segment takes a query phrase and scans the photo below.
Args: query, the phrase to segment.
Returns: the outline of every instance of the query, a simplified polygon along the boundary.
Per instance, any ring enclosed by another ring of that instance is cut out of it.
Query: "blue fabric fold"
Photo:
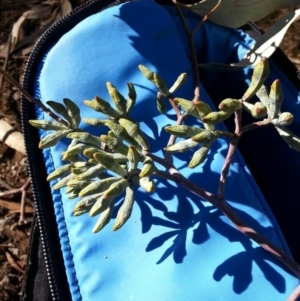
[[[70,200],[66,197],[65,190],[53,191],[53,200],[65,263],[73,300],[100,300],[107,301],[140,300],[144,301],[165,300],[183,301],[213,300],[285,300],[299,282],[287,269],[255,243],[239,233],[219,211],[189,192],[166,180],[157,180],[156,192],[149,195],[138,189],[131,219],[124,227],[115,233],[111,231],[113,221],[98,234],[90,233],[97,219],[85,215],[76,218],[72,214],[76,199]],[[149,0],[119,5],[93,15],[78,24],[62,37],[49,51],[41,64],[41,70],[37,77],[36,95],[44,102],[51,99],[60,102],[66,97],[75,101],[80,108],[83,117],[98,118],[102,115],[83,105],[83,100],[93,98],[97,95],[109,101],[109,96],[105,85],[106,81],[112,82],[124,96],[128,94],[126,82],[132,82],[135,86],[138,97],[131,116],[141,123],[141,129],[147,134],[152,152],[161,157],[168,136],[162,127],[175,123],[175,118],[170,107],[167,116],[158,114],[155,102],[156,91],[153,85],[142,76],[137,66],[143,64],[160,74],[170,87],[182,71],[188,73],[188,81],[175,95],[189,99],[193,97],[193,77],[187,46],[178,17],[168,10]],[[278,226],[240,154],[236,153],[232,164],[226,189],[226,199],[250,225],[277,245],[289,252]],[[208,23],[201,28],[196,37],[196,47],[203,61],[221,61],[231,59],[240,59],[253,41],[241,31],[228,30]],[[188,169],[187,165],[193,153],[174,155],[174,164],[184,176],[215,194],[228,143],[220,139],[215,144],[205,163],[195,170]],[[67,147],[67,139],[44,152],[45,164],[49,173],[62,165],[61,154]],[[98,135],[105,129],[92,127],[82,122],[81,127]],[[213,105],[205,86],[201,86],[201,99]],[[196,22],[195,15],[187,13],[187,20],[191,27]],[[243,81],[249,80],[250,70],[245,70]],[[38,118],[48,118],[38,111]],[[219,43],[218,50],[215,41]]]

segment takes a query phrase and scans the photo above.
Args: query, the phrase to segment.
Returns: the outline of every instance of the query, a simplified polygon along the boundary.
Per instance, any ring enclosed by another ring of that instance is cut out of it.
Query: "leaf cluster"
[[[149,154],[150,146],[145,135],[137,122],[129,116],[135,104],[137,95],[133,85],[128,82],[128,94],[127,99],[108,81],[106,85],[114,107],[107,101],[97,96],[93,99],[83,101],[86,105],[94,110],[107,116],[107,119],[83,118],[84,122],[94,126],[103,126],[107,128],[107,133],[98,137],[78,129],[81,121],[80,111],[77,105],[69,99],[63,99],[64,105],[53,101],[48,101],[47,104],[64,119],[68,126],[47,120],[31,120],[30,123],[37,128],[50,132],[40,142],[40,148],[47,148],[53,146],[64,137],[72,139],[66,151],[62,153],[62,160],[67,163],[55,170],[48,176],[47,180],[58,180],[52,189],[60,189],[66,186],[66,194],[71,199],[80,197],[74,208],[74,215],[79,216],[88,212],[91,217],[100,215],[94,227],[93,232],[99,232],[111,219],[116,200],[124,195],[122,203],[113,226],[113,231],[121,228],[129,218],[133,207],[136,187],[141,187],[148,193],[155,191],[155,182],[151,177],[157,170],[155,163]],[[216,128],[218,123],[224,121],[237,111],[246,110],[255,118],[263,119],[267,122],[274,125],[283,139],[293,148],[300,151],[300,139],[294,135],[285,127],[293,122],[293,114],[280,111],[283,99],[283,93],[279,80],[274,80],[269,92],[264,84],[269,72],[268,60],[263,59],[254,69],[251,83],[241,99],[226,98],[218,106],[219,110],[214,112],[210,106],[202,101],[189,100],[182,98],[173,98],[173,93],[183,85],[186,80],[186,74],[182,72],[170,89],[163,78],[142,65],[138,65],[140,70],[146,78],[154,84],[158,90],[156,102],[158,110],[162,115],[166,113],[165,99],[168,99],[188,116],[192,116],[201,122],[201,126],[191,126],[183,124],[164,127],[169,134],[182,139],[164,148],[167,153],[180,153],[198,147],[188,165],[192,169],[203,163],[213,144],[223,133]],[[249,101],[256,95],[259,101],[254,104]]]
[[[106,126],[108,130],[107,134],[98,137],[78,129],[81,119],[79,107],[72,101],[64,98],[64,105],[53,101],[46,103],[67,121],[69,128],[58,123],[46,120],[31,120],[30,123],[37,128],[51,132],[42,139],[39,146],[44,149],[53,146],[64,137],[71,139],[68,149],[62,153],[62,160],[68,162],[48,175],[47,181],[59,179],[52,189],[60,189],[66,186],[66,193],[69,199],[80,197],[80,201],[74,206],[74,215],[78,216],[88,212],[92,217],[101,214],[92,232],[99,232],[110,220],[114,209],[115,199],[125,194],[123,201],[114,224],[113,230],[120,229],[130,217],[134,201],[135,186],[142,187],[146,192],[151,193],[155,190],[155,182],[149,177],[156,169],[154,162],[150,157],[143,155],[143,151],[149,151],[149,144],[144,134],[140,129],[138,123],[133,121],[129,115],[136,101],[136,93],[133,85],[128,82],[128,96],[127,101],[114,86],[108,82],[107,87],[115,108],[108,102],[96,96],[93,100],[83,102],[96,111],[106,115],[109,119],[83,119],[86,123],[96,126]]]

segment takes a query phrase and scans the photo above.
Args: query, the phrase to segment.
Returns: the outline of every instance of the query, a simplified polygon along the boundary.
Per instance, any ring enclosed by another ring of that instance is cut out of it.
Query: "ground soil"
[[[27,192],[25,221],[19,222],[21,193],[1,197],[1,193],[20,187],[25,183],[28,178],[26,156],[10,148],[4,143],[0,143],[0,301],[13,300],[19,300],[19,296],[22,282],[27,255],[30,230],[34,212],[34,208],[32,196],[29,188]],[[13,25],[24,12],[36,5],[40,4],[43,0],[14,1],[0,0],[0,46],[8,41]],[[20,93],[6,81],[0,80],[0,120],[3,120],[10,124],[16,131],[21,131],[20,116]],[[287,55],[297,67],[300,71],[300,21],[297,21],[289,30],[283,42],[281,47]],[[16,79],[21,81],[23,70],[28,56],[19,52],[12,53],[6,58],[0,55],[0,67],[3,68],[6,64],[6,70]],[[287,11],[279,10],[258,23],[263,30],[266,30]],[[22,31],[22,35],[26,36],[39,27],[39,20],[27,21]],[[73,8],[84,2],[79,0],[77,1],[72,1]]]

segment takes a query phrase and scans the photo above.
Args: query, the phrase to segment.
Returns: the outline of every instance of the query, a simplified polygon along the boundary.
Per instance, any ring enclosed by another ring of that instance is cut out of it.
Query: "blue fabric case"
[[[69,200],[63,190],[53,192],[53,200],[68,279],[73,300],[95,300],[112,301],[135,300],[143,301],[166,300],[183,301],[214,300],[285,300],[300,282],[287,269],[254,242],[240,234],[222,214],[208,203],[168,181],[157,180],[157,191],[150,195],[138,190],[131,219],[123,228],[116,232],[111,231],[112,222],[98,234],[90,233],[97,219],[85,215],[75,218],[72,213],[76,200]],[[106,81],[112,82],[123,95],[127,94],[127,82],[133,82],[137,91],[137,103],[132,112],[132,117],[141,122],[141,127],[148,136],[152,152],[160,156],[168,137],[162,127],[175,123],[171,108],[166,116],[158,114],[155,103],[156,91],[151,83],[142,76],[137,66],[143,64],[157,72],[171,85],[180,73],[187,72],[189,77],[186,83],[175,95],[189,99],[193,98],[193,82],[188,47],[182,26],[174,8],[161,6],[150,0],[144,0],[119,5],[90,16],[67,32],[46,54],[36,77],[35,96],[44,102],[48,100],[62,101],[66,96],[78,104],[84,117],[92,118],[101,116],[83,104],[83,100],[93,98],[97,95],[109,101],[109,96],[105,86]],[[241,155],[237,151],[232,164],[226,189],[226,199],[248,223],[274,243],[289,252],[280,230],[270,210]],[[250,37],[241,31],[225,29],[206,22],[195,36],[195,44],[200,61],[232,63],[240,59],[254,42]],[[214,150],[200,168],[192,171],[186,167],[193,152],[175,155],[174,163],[186,177],[208,190],[215,193],[218,185],[219,175],[226,154],[227,142],[220,139],[214,145]],[[43,152],[48,173],[62,165],[61,152],[65,150],[67,140]],[[300,123],[300,113],[294,110],[297,104],[298,91],[286,86],[283,78],[283,88],[286,95],[285,110],[294,112],[296,125]],[[218,89],[216,75],[210,73],[205,80],[210,87],[201,86],[201,99],[212,105],[207,89]],[[186,11],[187,22],[191,28],[197,24],[198,17]],[[81,127],[99,135],[103,129],[88,126],[82,122]],[[243,81],[249,81],[252,72],[246,68],[243,73]],[[271,78],[277,78],[280,71],[273,68]],[[38,119],[48,118],[37,109]]]

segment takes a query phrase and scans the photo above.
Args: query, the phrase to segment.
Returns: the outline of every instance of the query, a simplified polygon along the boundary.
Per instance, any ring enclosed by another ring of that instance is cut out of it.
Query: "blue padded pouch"
[[[46,183],[46,175],[62,165],[61,154],[66,148],[68,140],[63,140],[53,147],[42,151],[37,149],[37,140],[45,136],[45,132],[38,132],[27,125],[28,119],[48,119],[42,111],[27,104],[23,104],[24,131],[44,250],[53,300],[153,301],[158,300],[188,301],[281,300],[286,300],[290,294],[299,284],[299,280],[291,272],[253,241],[241,234],[221,212],[198,197],[169,181],[156,179],[157,188],[153,194],[147,194],[138,188],[136,193],[132,216],[123,228],[116,232],[111,231],[114,218],[99,234],[92,234],[92,229],[97,219],[84,215],[75,218],[72,212],[77,199],[68,200],[64,188],[60,190],[50,190],[56,181]],[[83,117],[96,118],[101,115],[83,104],[83,100],[92,99],[97,95],[106,100],[110,100],[105,83],[110,80],[123,95],[127,94],[127,82],[133,82],[137,92],[137,102],[131,114],[140,124],[150,143],[151,152],[160,157],[168,138],[163,126],[174,124],[174,115],[170,106],[167,115],[160,115],[155,104],[156,91],[151,83],[143,77],[137,66],[141,64],[160,74],[170,86],[183,71],[188,74],[187,83],[174,95],[189,99],[193,98],[193,78],[188,46],[180,19],[175,8],[158,4],[151,0],[128,2],[93,2],[56,25],[56,31],[50,30],[34,50],[25,73],[25,87],[44,103],[48,100],[62,102],[62,98],[70,98],[79,106]],[[269,206],[279,212],[293,201],[295,211],[299,213],[299,187],[290,193],[288,184],[296,186],[290,173],[298,173],[300,162],[298,154],[286,146],[272,130],[262,130],[262,134],[252,135],[241,141],[241,153],[237,151],[232,162],[225,194],[226,199],[238,214],[257,231],[289,254],[289,249]],[[216,62],[229,63],[239,61],[254,41],[245,31],[228,29],[206,22],[195,35],[195,45],[199,62]],[[174,164],[184,176],[209,191],[216,193],[220,171],[223,165],[228,145],[227,140],[219,139],[203,165],[193,171],[186,166],[193,152],[174,155]],[[221,74],[205,71],[201,72],[201,99],[213,107],[226,97],[240,97],[250,80],[252,71],[248,68],[233,74]],[[286,99],[283,110],[292,112],[296,118],[292,130],[300,135],[299,91],[272,61],[268,86],[276,77],[281,79]],[[200,17],[184,10],[188,26],[192,28],[199,22]],[[80,127],[96,135],[103,133],[103,129],[90,126],[82,122]],[[255,180],[244,160],[243,155],[253,168]],[[222,124],[219,129],[226,130],[226,125]],[[291,229],[286,225],[286,234]]]

